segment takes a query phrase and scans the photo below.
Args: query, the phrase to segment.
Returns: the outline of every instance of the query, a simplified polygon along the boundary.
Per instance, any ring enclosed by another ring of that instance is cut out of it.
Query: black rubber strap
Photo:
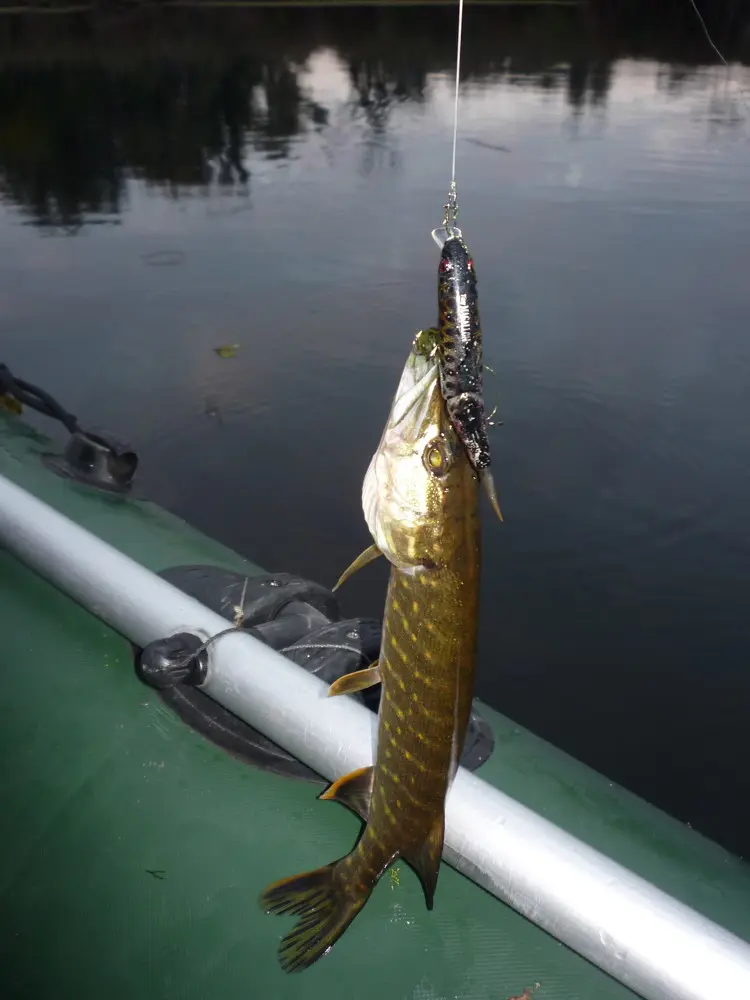
[[[12,396],[21,404],[44,415],[61,422],[71,434],[80,430],[77,418],[66,410],[51,396],[43,390],[24,380],[15,377],[7,366],[0,362],[0,395],[6,394]]]
[[[241,628],[328,685],[346,674],[371,666],[381,652],[382,624],[378,619],[360,618],[342,619],[337,594],[317,583],[287,573],[248,575],[211,565],[193,564],[163,569],[158,575],[223,617],[230,623],[241,609]],[[226,633],[220,631],[208,641],[186,632],[156,640],[136,652],[136,672],[141,681],[158,691],[161,699],[190,727],[238,758],[278,774],[320,782],[322,777],[200,690],[207,676],[206,648]],[[494,734],[489,724],[473,705],[461,758],[462,765],[475,772],[494,751]],[[378,684],[351,696],[372,712],[378,714],[382,687]],[[225,631],[236,631],[235,625]]]

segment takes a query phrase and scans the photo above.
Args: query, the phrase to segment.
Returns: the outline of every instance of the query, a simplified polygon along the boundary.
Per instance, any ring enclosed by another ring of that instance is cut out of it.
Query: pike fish
[[[466,450],[499,519],[503,520],[490,467],[491,459],[487,430],[489,421],[484,415],[482,340],[478,303],[477,278],[473,260],[459,230],[447,231],[438,267],[438,326],[419,332],[424,344],[432,344],[432,349],[438,357],[441,389],[451,421]]]
[[[285,971],[303,970],[329,951],[364,906],[380,877],[398,857],[410,865],[421,881],[428,909],[432,909],[443,847],[445,799],[463,747],[473,697],[477,636],[480,563],[480,522],[478,510],[478,478],[449,416],[441,392],[436,359],[427,355],[418,337],[409,354],[380,443],[367,470],[362,496],[365,518],[375,543],[351,564],[338,583],[381,553],[391,562],[379,663],[341,678],[332,685],[329,694],[351,693],[382,682],[375,764],[339,778],[319,797],[344,803],[365,821],[362,835],[350,853],[323,867],[269,885],[259,902],[267,912],[298,916],[298,922],[280,943],[279,960]]]

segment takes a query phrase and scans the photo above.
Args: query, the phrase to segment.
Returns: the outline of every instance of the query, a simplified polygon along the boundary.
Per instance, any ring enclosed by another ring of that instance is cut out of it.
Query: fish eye
[[[449,259],[445,258],[441,258],[439,265],[439,273],[447,273],[451,271],[453,267],[452,263]]]
[[[439,477],[445,475],[449,469],[451,462],[451,457],[442,439],[437,438],[427,444],[424,450],[423,457],[423,463],[428,472],[433,475]]]

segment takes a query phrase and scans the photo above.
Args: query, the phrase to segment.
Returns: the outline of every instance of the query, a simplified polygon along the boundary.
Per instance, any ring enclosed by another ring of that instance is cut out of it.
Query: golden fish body
[[[260,903],[270,912],[296,914],[301,919],[280,944],[279,958],[288,972],[306,967],[328,952],[365,903],[378,880],[395,859],[402,858],[419,874],[429,909],[432,905],[443,847],[445,798],[462,750],[473,698],[477,635],[480,562],[480,525],[478,507],[478,478],[448,416],[440,389],[437,364],[425,357],[416,341],[405,367],[379,447],[372,458],[363,487],[363,509],[375,545],[354,562],[344,577],[381,552],[391,562],[379,665],[338,680],[331,693],[347,693],[382,681],[376,762],[334,782],[321,797],[343,802],[365,819],[366,827],[355,848],[346,856],[322,868],[268,886]]]

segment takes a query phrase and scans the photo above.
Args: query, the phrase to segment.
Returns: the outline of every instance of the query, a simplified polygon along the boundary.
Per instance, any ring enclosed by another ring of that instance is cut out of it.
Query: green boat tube
[[[750,866],[484,705],[476,706],[493,744],[471,771],[463,769],[449,798],[447,849],[433,911],[427,911],[417,878],[406,865],[395,865],[331,953],[302,975],[284,975],[276,959],[277,944],[292,922],[262,913],[256,896],[270,880],[318,866],[349,851],[360,825],[345,808],[316,800],[324,780],[365,752],[372,711],[348,698],[333,699],[304,719],[303,706],[322,705],[323,681],[253,637],[235,631],[191,660],[201,676],[178,678],[241,725],[236,744],[221,737],[223,721],[215,715],[203,729],[165,686],[148,682],[139,653],[159,640],[192,634],[198,644],[232,622],[233,608],[218,612],[179,581],[197,570],[254,581],[263,570],[148,501],[134,498],[116,481],[133,457],[120,451],[108,484],[73,476],[50,442],[17,415],[0,415],[0,562],[3,584],[3,650],[0,800],[3,846],[0,864],[0,984],[8,1000],[237,1000],[256,997],[379,1000],[622,1000],[639,995],[655,1000],[739,1000],[750,995]],[[247,724],[282,747],[286,764],[245,754],[241,726]],[[280,682],[288,688],[290,736],[283,744],[285,701],[273,701]]]

